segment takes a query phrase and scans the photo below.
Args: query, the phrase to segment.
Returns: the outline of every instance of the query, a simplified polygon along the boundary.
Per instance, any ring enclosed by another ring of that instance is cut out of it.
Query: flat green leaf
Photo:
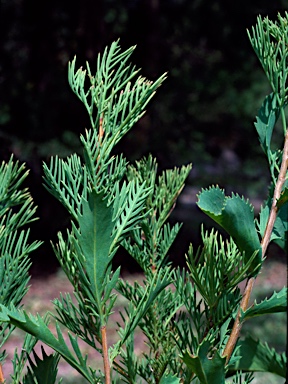
[[[180,384],[180,379],[174,376],[170,375],[166,376],[163,376],[160,381],[159,384]]]
[[[288,209],[286,204],[282,205],[278,212],[274,225],[273,232],[278,235],[278,238],[274,241],[285,251],[286,251],[288,246]]]
[[[242,314],[242,320],[246,320],[250,318],[266,314],[268,314],[280,312],[286,312],[287,310],[287,288],[285,287],[279,292],[274,292],[274,294],[268,300],[267,298],[258,304],[256,303],[249,308],[243,313]]]
[[[57,374],[58,370],[57,368],[60,356],[57,354],[53,354],[47,355],[42,345],[41,347],[43,360],[40,359],[33,349],[33,354],[35,361],[35,365],[32,360],[28,355],[28,361],[29,359],[30,366],[27,373],[23,379],[23,384],[35,384],[35,382],[38,384],[52,384],[56,383]]]
[[[270,212],[270,209],[268,205],[263,206],[265,207],[262,206],[260,211],[258,221],[257,219],[257,224],[258,230],[262,238],[264,235],[265,231],[269,216]],[[279,234],[275,232],[274,227],[273,229],[270,240],[272,241],[275,239],[279,239]]]
[[[113,241],[112,232],[114,224],[112,220],[112,208],[107,206],[102,194],[98,194],[93,190],[88,197],[88,201],[84,200],[83,199],[81,212],[78,213],[79,230],[76,234],[77,238],[85,259],[85,268],[87,275],[92,287],[92,291],[99,305],[101,300],[100,300],[103,290],[103,282],[107,268],[112,260],[112,256],[109,251],[112,241]]]
[[[266,97],[260,109],[256,118],[255,126],[258,134],[261,146],[266,155],[270,150],[270,146],[273,129],[277,120],[279,116],[279,108],[277,108],[276,96],[272,93]]]
[[[255,269],[261,262],[262,257],[261,246],[254,222],[254,208],[246,201],[238,195],[231,194],[233,195],[230,197],[226,197],[223,190],[221,190],[218,186],[202,190],[198,196],[198,203],[199,208],[226,230],[228,234],[232,237],[240,251],[245,253],[245,259],[247,263],[256,250],[258,253],[252,264],[251,270]]]
[[[36,317],[29,315],[24,311],[18,310],[14,307],[10,309],[0,304],[0,322],[7,322],[28,333],[34,336],[53,349],[57,352],[74,368],[91,383],[91,374],[86,363],[86,357],[84,358],[79,352],[79,347],[75,348],[76,343],[78,346],[77,337],[75,338],[70,335],[70,340],[73,339],[74,343],[73,349],[77,358],[72,354],[65,341],[57,322],[56,323],[57,339],[48,327],[46,323],[39,315]]]
[[[238,349],[236,354],[241,356],[241,359],[237,360],[232,366],[229,366],[229,371],[233,371],[240,370],[244,372],[268,372],[276,374],[286,379],[286,368],[287,359],[285,353],[281,354],[278,353],[267,345],[255,340],[250,337],[248,337],[243,340],[239,340],[237,345],[241,348]]]
[[[210,341],[205,341],[200,347],[197,355],[192,355],[187,352],[184,354],[183,359],[184,362],[191,371],[196,374],[201,384],[212,384],[210,383],[225,384],[225,357],[221,357],[217,351],[215,353],[213,357],[209,358],[207,356],[210,345]]]
[[[286,250],[287,246],[288,236],[287,237],[288,229],[288,211],[287,207],[284,202],[279,208],[270,239],[271,241],[275,241],[282,249]],[[261,208],[257,225],[260,233],[263,238],[265,231],[269,216],[272,202],[270,198],[266,205]]]

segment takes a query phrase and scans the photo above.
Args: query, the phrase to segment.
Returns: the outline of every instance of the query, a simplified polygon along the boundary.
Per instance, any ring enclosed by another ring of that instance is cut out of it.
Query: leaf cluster
[[[35,220],[35,215],[36,207],[34,206],[32,198],[27,188],[21,188],[24,181],[28,174],[24,165],[19,165],[18,161],[14,162],[13,155],[7,163],[2,162],[0,169],[0,304],[9,308],[12,306],[17,308],[21,308],[21,302],[28,290],[28,283],[30,278],[28,272],[31,265],[29,257],[30,253],[39,247],[42,242],[36,241],[29,244],[29,235],[30,231],[24,227]],[[2,349],[8,339],[15,328],[11,323],[2,323],[0,331],[0,346],[2,350],[0,356],[1,363],[5,362],[6,355],[6,351]],[[13,363],[14,369],[14,377],[19,377],[19,373],[23,368],[28,356],[20,354],[20,358],[16,350]],[[27,335],[24,344],[29,352],[35,344],[35,340]]]
[[[73,294],[61,294],[54,302],[56,313],[34,316],[21,309],[21,301],[27,290],[29,261],[28,256],[40,243],[28,244],[29,231],[21,228],[34,220],[35,209],[29,191],[19,189],[26,175],[23,167],[10,161],[2,164],[0,175],[0,277],[1,281],[0,296],[1,347],[16,326],[27,333],[23,351],[19,354],[15,351],[13,382],[54,384],[57,379],[57,365],[61,356],[90,383],[116,383],[119,377],[125,383],[174,384],[178,383],[225,384],[226,377],[233,376],[234,383],[251,383],[253,371],[267,371],[285,377],[285,358],[259,341],[248,338],[239,341],[232,355],[227,359],[225,349],[232,335],[234,321],[240,313],[240,322],[262,315],[285,311],[286,288],[271,297],[244,309],[241,305],[244,296],[239,289],[239,283],[256,277],[260,272],[265,254],[260,236],[264,236],[274,200],[269,197],[258,219],[254,219],[254,207],[246,200],[234,193],[230,198],[217,185],[203,190],[198,195],[198,206],[229,234],[227,241],[213,229],[209,232],[202,227],[202,244],[195,253],[191,244],[186,255],[187,269],[174,268],[169,260],[172,245],[181,228],[181,224],[172,225],[168,220],[191,169],[191,164],[158,173],[156,160],[150,155],[130,165],[123,156],[113,156],[113,149],[119,141],[142,116],[147,104],[163,81],[165,74],[153,83],[140,76],[135,80],[138,71],[128,63],[134,47],[122,52],[117,41],[98,56],[96,75],[92,75],[89,65],[76,71],[76,58],[69,65],[68,78],[71,88],[83,103],[89,115],[91,126],[80,138],[84,156],[74,154],[66,159],[52,158],[49,165],[44,164],[44,185],[64,206],[71,215],[70,227],[63,233],[58,233],[58,242],[53,248],[62,268],[73,287]],[[286,104],[285,78],[278,66],[267,59],[267,32],[277,41],[271,56],[281,54],[282,66],[287,57],[281,37],[287,25],[287,13],[284,19],[279,16],[279,25],[259,19],[252,39],[269,80],[273,81],[273,95],[266,98],[257,118],[256,127],[262,147],[269,163],[273,190],[278,186],[278,177],[285,153],[278,157],[271,150],[270,143],[278,114],[286,126],[283,111]],[[112,261],[119,247],[124,247],[130,257],[136,260],[143,272],[141,280],[133,284],[121,276],[120,267],[114,271]],[[283,210],[287,205],[287,186],[285,181],[276,208],[278,214],[272,232],[271,240],[277,240],[284,246],[288,222]],[[119,311],[121,319],[117,325],[118,339],[114,344],[109,343],[107,328],[111,314],[117,309],[116,302],[119,296],[125,297],[127,304]],[[79,346],[79,338],[103,357],[103,371],[97,372]],[[49,356],[42,349],[42,360],[33,349],[38,339],[56,352]],[[135,352],[136,337],[140,332],[145,342],[145,350],[140,358]],[[51,315],[55,319],[56,335],[49,329]],[[27,358],[30,365],[26,374],[21,373]]]

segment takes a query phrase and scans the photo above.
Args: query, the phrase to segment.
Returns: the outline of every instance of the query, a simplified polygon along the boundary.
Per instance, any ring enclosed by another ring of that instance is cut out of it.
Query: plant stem
[[[244,311],[247,309],[249,301],[255,280],[255,277],[252,277],[248,279],[243,296],[241,301],[239,310],[236,317],[231,333],[228,341],[223,352],[223,356],[226,356],[226,363],[227,365],[229,361],[239,336],[242,325],[240,321],[241,310]]]
[[[102,342],[103,352],[104,370],[105,380],[105,384],[111,384],[110,371],[110,366],[108,354],[107,336],[107,332],[106,325],[105,325],[101,327],[101,332]]]
[[[282,160],[281,166],[277,181],[274,192],[272,204],[270,213],[261,244],[262,246],[262,252],[263,256],[265,255],[270,239],[273,228],[276,218],[278,210],[277,201],[279,198],[286,178],[286,174],[288,166],[288,129],[286,132]]]
[[[286,130],[285,140],[284,144],[282,160],[281,165],[274,192],[272,204],[269,217],[267,223],[263,237],[261,242],[262,252],[262,257],[264,257],[266,253],[270,240],[277,214],[278,211],[277,202],[281,194],[282,190],[286,177],[288,166],[288,130]],[[242,327],[242,323],[240,322],[241,310],[244,311],[248,308],[249,301],[253,287],[256,277],[252,277],[248,279],[245,289],[235,321],[228,341],[223,352],[223,356],[226,356],[226,364],[228,363],[232,354],[240,333]]]
[[[0,362],[0,384],[4,384],[5,381],[2,368],[2,364]]]

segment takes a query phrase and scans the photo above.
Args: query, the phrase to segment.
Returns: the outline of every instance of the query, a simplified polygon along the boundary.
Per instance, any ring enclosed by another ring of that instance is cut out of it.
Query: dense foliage
[[[42,221],[34,229],[35,238],[41,238],[48,244],[50,238],[57,235],[51,231],[50,222],[57,232],[67,224],[67,215],[41,187],[41,162],[56,154],[64,156],[81,151],[78,140],[78,134],[84,127],[89,126],[89,120],[83,108],[73,98],[69,92],[64,75],[68,61],[75,53],[81,62],[96,59],[96,54],[120,36],[121,45],[126,48],[137,43],[134,60],[148,78],[155,79],[159,73],[169,71],[169,77],[165,84],[165,91],[150,108],[133,133],[126,136],[113,151],[119,153],[124,152],[130,160],[152,153],[157,159],[160,169],[191,161],[195,164],[188,183],[197,181],[198,185],[206,185],[212,181],[226,187],[233,185],[238,192],[264,198],[263,191],[269,176],[257,145],[257,136],[251,133],[251,122],[264,96],[270,90],[251,50],[245,29],[250,26],[258,13],[275,18],[278,12],[287,8],[286,0],[263,0],[234,2],[218,0],[208,7],[205,1],[177,0],[127,0],[43,1],[38,4],[31,0],[0,1],[0,157],[8,160],[12,151],[18,159],[27,162],[31,170],[32,190]],[[41,260],[50,260],[50,249],[44,245],[41,254]],[[234,175],[237,171],[242,173],[241,181]],[[250,153],[258,162],[250,162]],[[34,257],[37,267],[39,257]],[[47,209],[47,204],[54,209]]]
[[[288,215],[288,134],[285,110],[288,104],[288,12],[274,20],[258,17],[256,26],[247,33],[267,77],[272,91],[264,100],[256,119],[255,125],[261,147],[267,160],[271,181],[268,196],[255,220],[254,209],[250,202],[236,193],[227,196],[224,190],[215,185],[198,193],[198,207],[226,231],[228,237],[225,242],[215,229],[208,231],[202,225],[202,245],[196,250],[191,243],[186,255],[187,268],[173,268],[168,257],[169,251],[180,229],[180,224],[171,225],[168,220],[191,169],[192,164],[159,172],[156,159],[149,155],[134,163],[129,162],[123,154],[115,155],[112,150],[145,113],[147,105],[166,78],[166,73],[153,82],[142,76],[129,60],[135,46],[122,51],[118,40],[97,57],[96,70],[88,65],[76,69],[76,57],[69,63],[68,80],[73,91],[83,104],[88,114],[90,127],[80,137],[83,155],[73,154],[64,159],[56,156],[43,166],[45,187],[68,211],[71,221],[65,232],[58,232],[58,241],[53,248],[61,266],[74,288],[73,296],[61,293],[59,298],[54,300],[56,314],[48,313],[44,316],[29,314],[20,306],[27,289],[30,253],[40,246],[39,242],[29,243],[29,230],[22,227],[34,221],[35,208],[29,192],[21,186],[28,173],[11,157],[8,163],[2,162],[0,177],[0,279],[0,334],[2,348],[16,327],[27,332],[22,350],[14,353],[12,383],[54,384],[57,380],[57,366],[61,356],[90,383],[124,383],[178,384],[182,383],[223,384],[232,376],[233,383],[244,384],[252,383],[254,371],[268,372],[286,377],[286,356],[250,336],[238,338],[243,323],[256,317],[287,310],[287,291],[286,287],[252,306],[249,301],[255,280],[261,270],[269,243],[275,240],[282,249],[287,249]],[[114,270],[112,261],[121,246],[142,268],[144,281],[132,283],[120,277],[120,267]],[[127,305],[120,312],[122,320],[117,326],[118,340],[110,346],[107,325],[118,296],[125,297]],[[88,361],[78,342],[79,338],[103,357],[103,369],[98,372]],[[146,340],[147,349],[140,358],[134,352],[136,330],[141,331]],[[271,145],[278,118],[282,129],[283,148],[274,149]],[[54,349],[55,353],[48,356],[43,347],[41,356],[36,355],[34,348],[38,340]],[[2,365],[6,357],[5,349],[1,354],[0,377],[1,384],[5,382]],[[56,335],[48,328],[51,315],[56,322]],[[239,284],[246,281],[244,292],[239,290]],[[68,331],[68,343],[63,336]],[[24,372],[27,360],[30,368]]]

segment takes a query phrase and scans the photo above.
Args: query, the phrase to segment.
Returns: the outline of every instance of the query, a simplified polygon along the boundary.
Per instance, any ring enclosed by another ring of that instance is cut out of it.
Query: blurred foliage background
[[[168,78],[149,107],[147,114],[127,136],[118,148],[131,160],[150,153],[157,157],[161,169],[189,162],[194,164],[189,181],[191,199],[195,189],[214,183],[237,191],[248,197],[265,198],[268,177],[253,123],[255,117],[264,97],[269,91],[269,86],[248,40],[246,29],[254,25],[259,14],[275,19],[278,12],[288,9],[287,0],[244,0],[240,1],[216,0],[210,2],[198,0],[43,0],[38,3],[33,0],[0,0],[0,158],[7,160],[12,152],[32,170],[28,182],[37,205],[40,219],[33,227],[34,238],[45,240],[47,246],[42,246],[35,257],[37,273],[56,267],[51,260],[52,251],[48,241],[56,238],[56,232],[69,224],[65,210],[42,188],[42,161],[48,161],[51,155],[66,156],[75,151],[80,152],[78,136],[89,124],[84,108],[69,88],[67,81],[67,63],[76,53],[78,65],[84,65],[87,59],[93,68],[99,51],[119,37],[123,48],[138,44],[132,59],[145,76],[152,80],[168,70]],[[49,256],[49,267],[42,263]]]

